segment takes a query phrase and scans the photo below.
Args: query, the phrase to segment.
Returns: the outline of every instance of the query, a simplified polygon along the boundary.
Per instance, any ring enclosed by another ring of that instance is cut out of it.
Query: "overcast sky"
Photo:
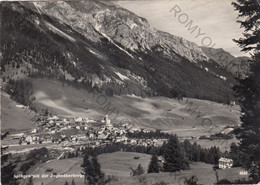
[[[168,32],[174,35],[180,36],[185,38],[196,43],[201,46],[201,43],[204,36],[208,36],[213,41],[211,42],[216,44],[214,48],[222,48],[229,52],[235,56],[243,56],[247,54],[241,52],[239,47],[231,39],[237,39],[242,36],[243,29],[240,29],[240,25],[236,22],[237,14],[231,4],[232,0],[155,0],[151,1],[145,0],[139,0],[137,1],[119,1],[119,5],[137,14],[138,15],[147,19],[151,26],[157,29]],[[205,35],[196,37],[198,33],[198,29],[191,33],[191,30],[189,30],[184,26],[191,20],[193,20],[193,25],[197,25],[201,29],[201,33],[205,33]],[[170,11],[176,4],[178,6],[174,9],[180,8],[180,13],[176,14],[176,18],[174,10],[170,12]],[[183,13],[187,14],[180,17],[180,21],[186,22],[184,20],[188,18],[187,23],[179,23],[178,17]],[[210,42],[209,39],[205,40],[205,45]]]

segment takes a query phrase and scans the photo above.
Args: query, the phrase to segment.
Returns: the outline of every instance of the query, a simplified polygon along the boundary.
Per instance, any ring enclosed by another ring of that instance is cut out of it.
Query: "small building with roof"
[[[219,167],[220,169],[224,169],[231,168],[233,165],[233,160],[231,159],[226,158],[222,157],[219,159]]]

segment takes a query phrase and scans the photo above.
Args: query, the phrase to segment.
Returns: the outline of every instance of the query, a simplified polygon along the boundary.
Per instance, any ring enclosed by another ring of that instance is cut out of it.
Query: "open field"
[[[208,147],[214,146],[219,147],[221,152],[229,151],[231,143],[233,142],[237,142],[239,141],[235,138],[228,140],[222,140],[224,139],[219,140],[215,140],[209,141],[211,140],[206,140],[202,139],[204,140],[198,139],[194,140],[190,140],[190,142],[192,142],[196,141],[197,143],[198,144],[202,146],[200,147],[206,148],[210,148]]]
[[[1,92],[1,126],[2,132],[7,130],[12,132],[20,130],[24,130],[33,128],[35,126],[32,120],[31,120],[35,114],[34,113],[24,109],[16,107],[16,105],[20,105],[14,101],[11,99],[10,99],[9,95],[4,92]]]
[[[146,173],[147,169],[151,156],[144,154],[129,152],[116,152],[112,153],[104,154],[98,156],[98,159],[101,165],[102,171],[107,175],[112,175],[118,178],[118,182],[112,182],[112,184],[120,185],[124,184],[127,185],[136,184],[140,184],[138,178],[130,176],[130,168],[136,168],[140,164],[142,165]],[[145,174],[141,177],[149,184],[154,184],[163,181],[170,184],[181,184],[185,178],[189,178],[194,175],[199,179],[198,184],[212,184],[216,182],[216,177],[215,173],[213,169],[213,165],[197,162],[199,163],[192,163],[189,170],[182,171],[173,173],[163,172],[157,174]],[[32,167],[28,173],[36,175],[37,174],[44,174],[49,175],[49,178],[34,178],[34,185],[40,185],[42,181],[46,185],[63,185],[66,181],[71,182],[73,178],[58,178],[50,177],[51,173],[47,172],[46,173],[46,169],[51,169],[58,174],[80,174],[82,169],[80,166],[83,160],[82,158],[72,158],[70,159],[54,160]],[[240,168],[232,168],[230,169],[222,170],[218,169],[219,180],[225,178],[231,180],[247,177],[239,175]],[[83,178],[74,178],[76,184],[83,185]],[[134,159],[134,157],[141,157],[138,159]],[[233,175],[226,175],[231,174]]]
[[[102,165],[102,168],[103,172],[107,175],[113,175],[119,177],[130,177],[130,172],[131,172],[130,168],[136,169],[139,164],[141,164],[144,169],[145,172],[147,172],[149,161],[150,163],[151,156],[146,154],[137,153],[131,152],[113,152],[115,153],[102,154],[97,157]],[[134,159],[134,157],[139,157],[138,159]]]

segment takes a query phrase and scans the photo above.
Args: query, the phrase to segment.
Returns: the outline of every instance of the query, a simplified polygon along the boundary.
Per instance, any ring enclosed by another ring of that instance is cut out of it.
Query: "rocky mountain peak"
[[[50,3],[44,2],[33,3],[39,11],[47,12],[48,14],[73,27],[84,35],[86,38],[96,42],[100,42],[99,36],[100,34],[107,37],[116,43],[120,44],[125,50],[133,52],[137,50],[145,51],[153,48],[157,46],[161,46],[163,52],[169,59],[173,59],[176,53],[194,62],[208,60],[208,57],[204,54],[199,46],[194,43],[177,36],[162,32],[151,27],[146,19],[142,18],[127,10],[119,7],[113,3],[106,2],[106,3],[94,1],[70,2],[59,1]]]

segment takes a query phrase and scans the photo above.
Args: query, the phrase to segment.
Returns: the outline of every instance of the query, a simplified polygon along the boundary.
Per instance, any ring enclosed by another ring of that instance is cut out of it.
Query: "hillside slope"
[[[215,133],[225,126],[230,125],[236,125],[240,123],[239,119],[240,111],[238,106],[230,106],[209,101],[192,99],[188,99],[188,102],[192,102],[192,108],[193,110],[197,109],[201,113],[192,113],[188,108],[187,98],[181,101],[164,97],[143,98],[135,96],[119,96],[109,97],[104,94],[96,92],[91,89],[87,90],[83,89],[76,89],[68,85],[62,86],[61,82],[39,79],[34,79],[33,82],[34,95],[36,99],[34,102],[40,111],[42,107],[46,107],[54,114],[67,117],[85,117],[100,120],[107,114],[114,124],[119,124],[130,123],[143,128],[158,129],[175,133],[183,130],[183,135],[188,135],[188,131],[189,129],[198,134],[205,134],[205,132],[208,128],[209,124],[203,128],[202,121],[207,118],[212,121],[212,125]],[[195,126],[198,130],[194,130]]]
[[[32,119],[35,115],[35,113],[34,112],[27,109],[21,108],[22,106],[14,101],[10,99],[9,95],[5,94],[7,93],[2,92],[1,95],[1,128],[2,132],[7,131],[14,132],[14,131],[30,129],[34,127],[35,125]]]
[[[244,79],[243,78],[247,77],[250,71],[250,58],[248,57],[235,57],[233,56],[229,53],[221,48],[217,49],[204,47],[201,47],[203,52],[207,55],[208,58],[214,61],[219,64],[222,68],[232,73],[235,77]]]
[[[235,82],[231,73],[224,70],[215,62],[208,62],[208,58],[197,45],[184,39],[151,28],[146,20],[109,2],[105,3],[97,1],[85,1],[83,2],[43,2],[39,3],[25,2],[2,3],[0,7],[3,14],[1,37],[2,41],[1,45],[3,62],[0,68],[16,68],[20,72],[30,77],[41,77],[54,78],[67,83],[77,83],[85,87],[92,87],[110,96],[132,94],[139,96],[157,96],[176,97],[180,94],[187,97],[196,98],[228,103],[234,99],[231,87]],[[4,71],[3,76],[7,78],[13,78]]]

